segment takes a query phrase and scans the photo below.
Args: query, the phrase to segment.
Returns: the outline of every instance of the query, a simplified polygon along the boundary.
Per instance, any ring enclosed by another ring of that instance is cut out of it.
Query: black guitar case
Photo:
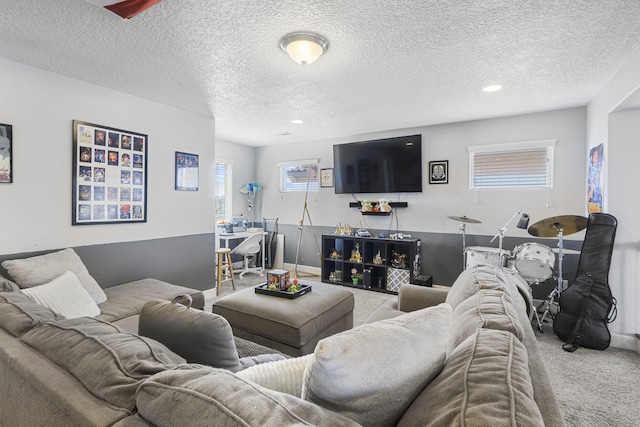
[[[608,277],[617,224],[616,218],[611,215],[602,213],[592,213],[589,217],[584,241],[582,247],[575,281],[560,295],[559,302],[560,310],[553,322],[553,332],[566,343],[562,348],[566,351],[573,352],[580,346],[593,349],[604,350],[609,346],[611,337],[607,324],[614,320],[616,312],[615,302],[608,284]]]

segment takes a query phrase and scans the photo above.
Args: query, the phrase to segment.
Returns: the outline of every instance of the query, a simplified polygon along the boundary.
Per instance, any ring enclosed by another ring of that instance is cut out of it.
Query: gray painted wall
[[[214,234],[209,234],[194,235],[129,242],[82,246],[73,248],[86,266],[89,272],[103,288],[145,278],[154,278],[175,284],[202,290],[215,288],[214,259]],[[9,259],[18,259],[53,252],[53,250],[4,255],[0,255],[0,262]],[[5,269],[0,267],[0,273],[4,276],[9,277]]]

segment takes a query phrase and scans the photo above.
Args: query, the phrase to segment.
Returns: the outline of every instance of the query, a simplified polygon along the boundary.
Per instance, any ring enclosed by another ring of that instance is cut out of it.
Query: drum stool
[[[220,296],[222,288],[222,283],[226,281],[231,281],[233,290],[236,290],[233,272],[233,268],[231,258],[231,249],[227,248],[221,248],[216,250],[217,260],[216,262],[217,266],[217,295]]]

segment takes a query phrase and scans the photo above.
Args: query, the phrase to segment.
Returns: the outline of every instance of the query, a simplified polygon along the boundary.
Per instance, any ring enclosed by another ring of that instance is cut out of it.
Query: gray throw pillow
[[[13,280],[22,288],[26,288],[41,285],[50,282],[67,271],[73,272],[78,278],[83,286],[97,304],[101,304],[107,300],[107,296],[99,285],[89,273],[86,267],[80,258],[73,249],[69,248],[63,250],[42,255],[23,259],[6,260],[1,264],[7,271]]]
[[[142,308],[139,319],[139,334],[155,339],[186,359],[190,363],[197,363],[237,371],[242,368],[235,344],[231,327],[226,319],[219,315],[191,308],[167,301],[155,300],[146,303]]]
[[[350,418],[367,427],[395,425],[405,411],[424,387],[435,377],[444,364],[452,312],[451,306],[444,304],[411,312],[394,318],[362,325],[354,329],[342,332],[319,341],[305,371],[302,392],[302,398]]]

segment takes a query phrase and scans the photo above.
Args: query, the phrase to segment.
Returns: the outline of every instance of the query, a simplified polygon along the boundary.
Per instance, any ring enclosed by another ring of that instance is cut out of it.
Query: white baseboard
[[[212,288],[210,289],[209,289],[202,291],[205,298],[205,299],[210,298],[216,297],[217,295],[217,288]]]
[[[640,338],[634,335],[627,334],[623,334],[611,333],[611,339],[610,346],[612,347],[634,351],[640,355]]]
[[[320,277],[322,273],[321,272],[321,268],[317,267],[298,265],[297,267],[297,271],[299,275],[309,275],[316,276]],[[287,270],[293,275],[295,268],[295,264],[288,263],[284,263],[284,269]]]

